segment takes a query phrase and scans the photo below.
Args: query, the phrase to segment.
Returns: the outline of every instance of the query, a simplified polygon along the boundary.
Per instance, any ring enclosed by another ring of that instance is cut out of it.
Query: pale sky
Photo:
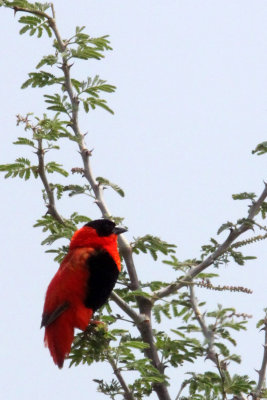
[[[115,112],[113,117],[101,109],[81,117],[81,126],[87,134],[87,148],[94,148],[92,164],[95,175],[105,177],[121,186],[127,195],[123,200],[108,189],[105,193],[107,203],[114,216],[125,216],[125,223],[129,228],[128,239],[150,233],[178,245],[177,254],[178,259],[199,258],[201,245],[208,243],[222,223],[246,216],[247,202],[232,201],[231,194],[245,191],[261,193],[266,175],[266,157],[252,155],[251,151],[260,142],[266,140],[267,107],[267,2],[260,0],[204,0],[148,0],[144,1],[86,0],[68,1],[54,0],[57,18],[62,37],[71,36],[76,26],[86,25],[86,32],[93,36],[109,35],[114,52],[108,52],[103,62],[79,62],[74,70],[81,77],[99,75],[118,88],[115,94],[106,97]],[[2,264],[0,299],[2,306],[0,393],[8,400],[105,399],[104,395],[95,392],[96,386],[92,379],[109,377],[109,367],[98,364],[88,367],[68,368],[66,364],[63,370],[57,370],[43,344],[43,332],[39,328],[45,291],[57,267],[52,254],[43,254],[46,249],[39,244],[45,237],[41,230],[31,226],[46,211],[41,199],[41,184],[37,181],[5,180],[1,178]],[[22,155],[34,158],[27,150],[11,144],[25,132],[16,127],[15,115],[33,111],[40,116],[45,111],[40,89],[28,89],[21,91],[20,87],[42,56],[52,53],[48,39],[29,38],[18,34],[20,27],[10,10],[0,8],[1,42],[1,83],[2,101],[0,119],[2,136],[1,163],[7,163]],[[207,292],[203,289],[197,291],[199,299],[207,299],[210,307],[214,309],[217,303],[236,307],[237,312],[253,314],[248,332],[235,335],[239,342],[235,352],[243,356],[243,364],[236,367],[236,372],[258,379],[254,370],[261,366],[263,335],[255,327],[257,320],[263,316],[262,309],[267,306],[266,285],[267,276],[266,241],[246,249],[245,254],[258,256],[257,260],[250,261],[243,267],[232,264],[222,268],[218,284],[244,286],[254,290],[252,295]],[[76,210],[94,219],[100,216],[97,207],[86,199],[75,197],[59,203],[59,211],[66,216]],[[149,256],[135,257],[138,273],[147,281],[153,272],[158,279],[167,279],[169,269],[160,262],[154,263]],[[78,153],[70,144],[59,159],[68,169],[82,165]],[[179,370],[172,372],[171,396],[175,397],[183,375]],[[216,239],[222,242],[225,233]],[[191,371],[194,366],[188,365],[186,369]]]

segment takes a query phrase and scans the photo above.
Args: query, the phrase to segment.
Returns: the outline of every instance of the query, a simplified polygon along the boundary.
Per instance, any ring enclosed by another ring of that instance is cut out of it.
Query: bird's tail
[[[58,318],[52,323],[45,328],[45,336],[44,338],[45,346],[47,346],[56,365],[60,368],[62,368],[64,363],[65,358],[67,357],[70,351],[72,342],[74,337],[74,327],[72,322],[71,324],[69,313],[65,312]]]
[[[52,357],[56,365],[60,368],[62,368],[64,363],[65,358],[69,355],[74,336],[74,328],[78,328],[82,330],[85,330],[89,323],[91,319],[93,314],[93,310],[87,308],[82,304],[75,309],[69,309],[65,311],[57,318],[50,324],[46,326],[45,331],[45,335],[44,340],[45,344],[49,349]]]

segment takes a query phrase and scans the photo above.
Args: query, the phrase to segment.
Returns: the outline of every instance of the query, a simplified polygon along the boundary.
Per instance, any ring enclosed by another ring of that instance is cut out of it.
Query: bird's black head
[[[102,237],[109,236],[112,234],[114,234],[118,235],[127,231],[128,230],[122,227],[116,226],[114,222],[108,219],[99,219],[97,220],[91,221],[84,226],[86,226],[90,227],[96,230],[98,236]]]

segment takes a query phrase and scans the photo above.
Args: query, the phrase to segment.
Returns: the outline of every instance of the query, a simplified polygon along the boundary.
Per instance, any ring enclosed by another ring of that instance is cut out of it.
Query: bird
[[[121,269],[121,264],[117,241],[119,234],[126,232],[126,228],[118,226],[111,220],[104,218],[91,221],[75,232],[71,239],[68,252],[62,261],[58,270],[49,285],[46,292],[41,324],[45,328],[44,341],[45,345],[49,350],[54,362],[59,368],[63,367],[64,361],[69,354],[74,337],[74,328],[85,330],[92,319],[94,312],[106,303],[114,287]]]

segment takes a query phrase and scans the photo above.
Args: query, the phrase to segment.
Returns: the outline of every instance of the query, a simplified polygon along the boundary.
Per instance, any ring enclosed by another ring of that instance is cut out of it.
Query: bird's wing
[[[50,313],[48,313],[44,312],[42,316],[41,327],[46,327],[56,320],[63,312],[69,308],[69,303],[66,301],[57,307]]]
[[[80,304],[82,304],[86,295],[87,283],[89,276],[89,271],[86,262],[89,257],[95,250],[92,248],[80,248],[68,253],[62,262],[59,269],[50,283],[47,290],[42,318],[41,326],[48,326],[67,310],[71,308],[78,308]]]

